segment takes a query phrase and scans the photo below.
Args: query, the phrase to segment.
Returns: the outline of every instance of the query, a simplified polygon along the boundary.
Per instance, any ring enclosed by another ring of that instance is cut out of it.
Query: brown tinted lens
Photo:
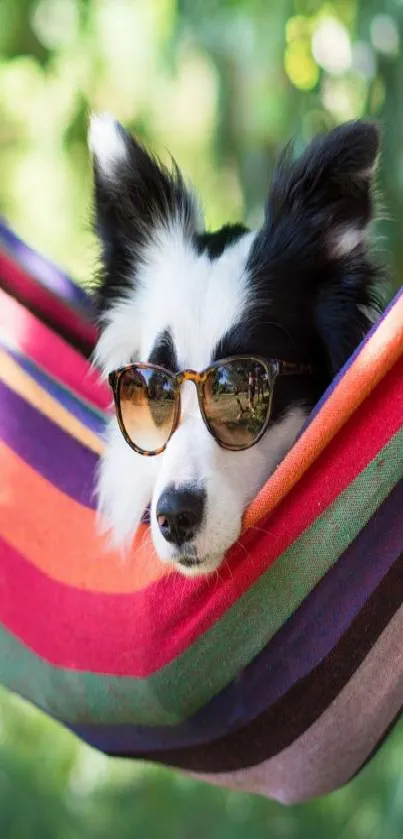
[[[119,399],[121,418],[126,433],[132,442],[144,452],[153,452],[163,447],[169,439],[174,424],[176,411],[176,391],[174,381],[170,375],[151,368],[138,368],[134,367],[122,373],[119,382]]]
[[[205,384],[204,395],[204,403],[206,418],[214,435],[220,443],[235,448],[246,448],[253,444],[261,432],[267,420],[271,402],[271,386],[267,370],[260,362],[239,359],[218,367],[211,371]]]

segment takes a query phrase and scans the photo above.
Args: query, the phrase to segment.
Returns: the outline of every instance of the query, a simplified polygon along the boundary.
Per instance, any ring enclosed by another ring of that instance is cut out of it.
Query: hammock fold
[[[128,561],[108,549],[95,530],[94,478],[111,397],[86,360],[95,341],[90,298],[54,266],[26,246],[4,225],[0,225],[0,681],[69,727],[85,741],[108,754],[155,761],[182,769],[216,783],[255,792],[286,802],[301,801],[330,791],[347,782],[370,757],[400,713],[403,701],[403,292],[399,293],[316,407],[298,441],[245,513],[243,534],[217,576],[189,580],[163,566],[154,554],[147,525],[140,526]]]

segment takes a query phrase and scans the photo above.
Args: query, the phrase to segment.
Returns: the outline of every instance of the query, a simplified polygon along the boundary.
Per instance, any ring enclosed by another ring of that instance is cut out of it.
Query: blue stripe
[[[4,346],[7,352],[26,373],[51,396],[83,424],[100,437],[105,429],[106,417],[93,406],[83,400],[72,391],[51,376],[44,370],[34,362],[17,350],[13,350],[3,345],[1,341],[0,344]]]

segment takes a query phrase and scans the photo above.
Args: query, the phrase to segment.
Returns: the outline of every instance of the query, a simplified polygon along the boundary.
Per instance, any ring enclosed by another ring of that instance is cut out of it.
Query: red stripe
[[[91,404],[104,410],[110,405],[111,399],[109,392],[96,373],[90,369],[88,361],[20,304],[0,289],[0,330],[23,354],[36,363],[52,376]]]
[[[57,666],[106,674],[127,675],[142,675],[148,671],[141,661],[143,649],[147,655],[154,642],[152,634],[147,632],[147,621],[139,620],[139,614],[133,611],[133,598],[129,595],[108,595],[98,592],[89,592],[56,582],[27,562],[21,554],[0,537],[1,574],[0,582],[1,623],[42,658]]]
[[[96,340],[96,328],[77,312],[43,286],[8,255],[0,250],[0,276],[5,287],[9,289],[12,294],[23,300],[24,304],[40,310],[42,314],[65,329],[77,339],[94,347]]]
[[[262,525],[263,531],[250,529],[241,540],[254,561],[246,561],[242,547],[233,547],[230,553],[230,568],[222,567],[219,581],[214,577],[191,581],[171,575],[134,594],[113,595],[82,591],[60,584],[41,574],[9,547],[2,547],[1,589],[1,617],[7,627],[40,655],[58,665],[97,672],[145,677],[162,667],[181,653],[220,618],[223,614],[275,560],[325,509],[374,457],[403,424],[403,360],[402,358],[330,445],[293,491]],[[102,644],[98,643],[102,626]]]

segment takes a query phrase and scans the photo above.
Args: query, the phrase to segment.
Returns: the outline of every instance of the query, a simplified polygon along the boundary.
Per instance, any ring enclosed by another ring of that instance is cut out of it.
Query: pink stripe
[[[70,308],[55,295],[39,284],[37,280],[24,271],[10,256],[0,250],[0,276],[3,283],[10,292],[23,300],[25,305],[41,310],[42,314],[58,324],[79,339],[93,346],[96,341],[96,328],[72,308]]]
[[[88,361],[49,328],[43,324],[23,306],[0,289],[0,331],[11,344],[56,379],[91,404],[103,410],[107,409],[111,402],[111,398],[108,388],[101,382],[99,377],[90,367]]]

